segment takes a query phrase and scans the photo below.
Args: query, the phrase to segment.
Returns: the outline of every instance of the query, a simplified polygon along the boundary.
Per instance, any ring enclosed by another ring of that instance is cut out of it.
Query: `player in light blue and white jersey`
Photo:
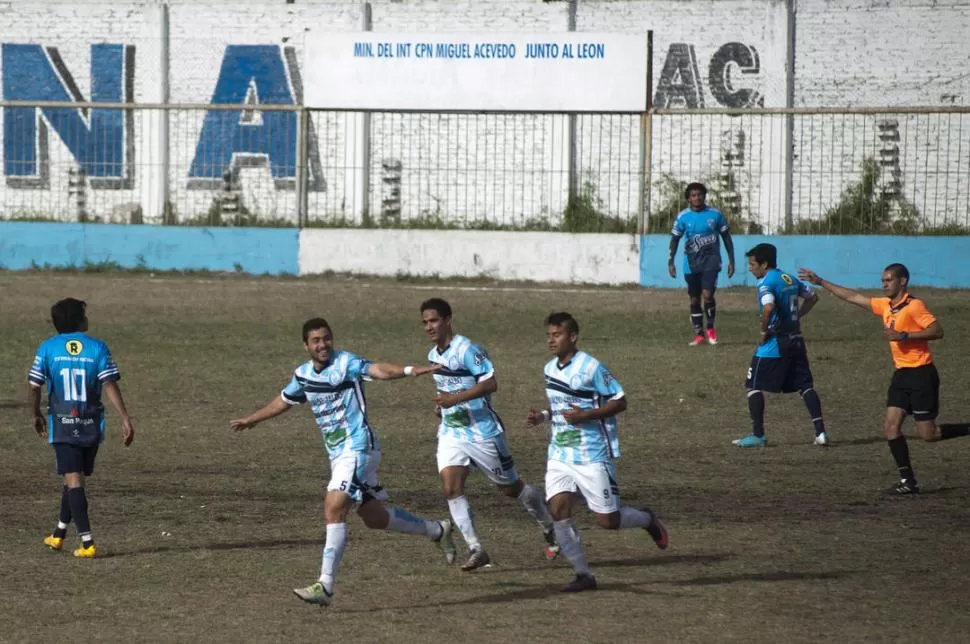
[[[351,507],[357,503],[357,512],[367,527],[426,536],[441,546],[449,563],[454,562],[455,552],[450,521],[429,521],[396,507],[388,511],[384,506],[377,476],[381,453],[377,438],[368,421],[363,386],[365,380],[389,380],[433,373],[437,367],[416,367],[372,362],[348,352],[334,349],[332,330],[323,318],[312,318],[304,324],[302,332],[304,347],[311,359],[296,369],[290,381],[278,396],[252,415],[229,422],[234,431],[249,429],[261,422],[279,415],[296,405],[307,403],[314,414],[330,459],[331,474],[324,505],[327,528],[319,580],[307,587],[293,590],[305,602],[326,606],[331,603],[335,578],[346,544],[347,532],[346,518]]]
[[[624,390],[605,366],[593,357],[577,348],[579,325],[571,315],[563,312],[550,315],[546,320],[548,349],[556,356],[545,365],[545,385],[549,407],[543,411],[529,410],[525,422],[532,427],[551,420],[550,439],[545,487],[557,542],[576,573],[575,579],[563,588],[563,592],[577,592],[596,589],[596,581],[591,573],[571,518],[573,501],[582,496],[601,527],[612,530],[631,528],[644,528],[660,549],[668,546],[667,530],[651,510],[621,506],[614,461],[619,455],[616,415],[626,410],[627,404]]]
[[[694,334],[689,346],[697,346],[707,341],[710,345],[718,342],[715,327],[716,303],[714,295],[721,266],[720,240],[723,236],[728,258],[728,278],[732,277],[735,269],[733,241],[730,234],[728,221],[721,212],[706,203],[707,188],[701,183],[694,182],[686,186],[685,193],[689,206],[678,215],[672,227],[668,259],[668,272],[672,278],[676,277],[675,257],[680,239],[685,238],[683,270],[690,302],[690,318]],[[705,312],[707,317],[706,332],[703,324]]]
[[[105,425],[102,392],[109,399],[121,418],[123,444],[127,447],[134,439],[134,430],[118,384],[120,373],[106,344],[100,340],[87,334],[86,302],[72,298],[66,298],[55,303],[51,309],[51,317],[58,334],[43,342],[38,349],[28,376],[33,414],[33,428],[39,435],[46,436],[54,451],[57,474],[63,476],[60,513],[57,529],[43,541],[51,550],[61,550],[68,526],[73,519],[82,544],[73,553],[76,558],[92,558],[96,556],[96,548],[91,534],[85,480],[92,475],[99,446],[103,442]],[[46,418],[41,409],[42,389],[46,384],[48,408]]]
[[[477,468],[506,496],[518,499],[528,513],[542,528],[546,544],[545,552],[547,559],[556,559],[558,551],[552,528],[552,520],[540,493],[519,478],[510,453],[501,421],[492,407],[490,397],[498,388],[494,368],[485,350],[465,337],[455,334],[452,328],[452,311],[450,305],[439,297],[422,302],[421,312],[424,329],[434,343],[428,354],[428,361],[437,367],[434,377],[437,390],[434,400],[440,420],[438,433],[437,464],[451,514],[470,550],[470,555],[462,570],[469,571],[491,564],[490,557],[483,548],[476,531],[470,506],[464,494],[465,481],[472,467]]]

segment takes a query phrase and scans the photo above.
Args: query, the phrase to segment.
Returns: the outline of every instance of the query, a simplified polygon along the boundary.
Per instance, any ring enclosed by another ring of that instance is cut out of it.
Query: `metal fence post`
[[[647,55],[646,88],[647,92],[645,110],[640,117],[640,169],[639,196],[639,214],[638,229],[640,234],[650,233],[651,195],[652,143],[652,80],[653,50],[653,30],[647,32]]]
[[[296,166],[295,170],[296,178],[296,209],[298,227],[306,227],[308,223],[308,168],[309,130],[308,123],[310,114],[307,108],[301,106],[297,113]]]

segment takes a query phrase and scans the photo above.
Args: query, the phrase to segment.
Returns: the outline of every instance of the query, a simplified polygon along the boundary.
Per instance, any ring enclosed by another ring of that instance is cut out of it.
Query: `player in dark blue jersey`
[[[82,543],[73,553],[76,558],[91,558],[96,556],[96,549],[91,534],[84,477],[92,475],[99,446],[104,437],[104,407],[101,401],[103,392],[121,416],[123,441],[126,448],[134,439],[134,430],[118,384],[120,374],[106,343],[87,334],[86,302],[71,298],[57,301],[51,308],[52,321],[58,333],[40,345],[28,376],[33,413],[33,428],[42,437],[46,437],[54,449],[57,474],[64,477],[59,519],[56,530],[43,541],[51,550],[61,550],[68,526],[73,518]],[[48,396],[48,411],[45,417],[41,409],[42,388],[46,383]]]
[[[715,295],[718,274],[721,269],[720,239],[723,238],[728,257],[728,278],[733,277],[735,269],[733,243],[726,218],[720,211],[706,204],[707,189],[702,183],[690,183],[684,193],[690,206],[678,215],[672,228],[668,260],[668,272],[672,278],[676,277],[675,258],[680,239],[685,237],[684,262],[684,274],[690,300],[690,320],[695,335],[689,346],[698,346],[706,341],[710,344],[717,344],[715,325],[716,306]],[[705,313],[707,317],[706,330],[703,323]]]
[[[773,244],[761,243],[746,253],[749,270],[758,280],[758,290],[761,338],[747,374],[746,384],[748,404],[754,431],[749,435],[732,442],[742,448],[766,446],[767,442],[764,427],[765,398],[762,392],[784,393],[799,392],[808,410],[815,429],[814,445],[824,446],[829,443],[825,429],[820,399],[814,387],[805,344],[800,327],[800,320],[817,304],[817,294],[796,277],[777,268],[777,249]]]

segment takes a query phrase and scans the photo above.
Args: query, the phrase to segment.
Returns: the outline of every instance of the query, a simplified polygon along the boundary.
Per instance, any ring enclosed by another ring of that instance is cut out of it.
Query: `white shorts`
[[[512,485],[519,479],[503,433],[491,438],[477,442],[463,440],[447,435],[438,437],[437,462],[439,472],[448,466],[477,467],[489,480],[498,485]]]
[[[611,462],[601,462],[589,464],[572,464],[551,460],[547,464],[545,483],[547,501],[562,493],[577,493],[583,496],[589,509],[598,514],[609,514],[620,510],[620,496],[616,478],[615,464]]]
[[[384,501],[388,499],[387,494],[378,483],[377,470],[382,457],[379,449],[368,452],[348,452],[331,461],[331,478],[326,491],[341,491],[349,495],[356,504],[375,498]]]

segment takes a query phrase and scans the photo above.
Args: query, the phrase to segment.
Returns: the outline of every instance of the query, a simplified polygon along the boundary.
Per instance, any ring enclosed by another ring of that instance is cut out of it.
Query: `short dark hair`
[[[769,268],[777,268],[777,249],[773,244],[767,243],[760,243],[749,250],[745,253],[745,257],[753,257],[757,263],[766,263]]]
[[[697,182],[693,182],[688,184],[686,188],[684,193],[685,199],[689,199],[690,193],[695,190],[699,190],[704,197],[706,198],[708,191],[706,187],[703,183]]]
[[[443,318],[452,317],[452,309],[448,302],[440,298],[432,298],[423,302],[420,307],[420,312],[427,310],[434,310]]]
[[[566,312],[551,313],[545,320],[546,326],[565,326],[570,333],[579,333],[579,327],[578,323],[572,315]]]
[[[51,315],[52,321],[58,333],[71,333],[81,331],[86,319],[86,302],[73,298],[65,298],[55,303],[51,308]]]
[[[311,332],[318,329],[326,329],[332,333],[332,330],[328,322],[324,318],[318,317],[309,319],[305,322],[302,328],[302,338],[304,343],[306,343]]]
[[[893,273],[895,277],[909,281],[910,275],[908,268],[904,265],[900,263],[893,263],[885,267],[884,272],[889,271]]]

